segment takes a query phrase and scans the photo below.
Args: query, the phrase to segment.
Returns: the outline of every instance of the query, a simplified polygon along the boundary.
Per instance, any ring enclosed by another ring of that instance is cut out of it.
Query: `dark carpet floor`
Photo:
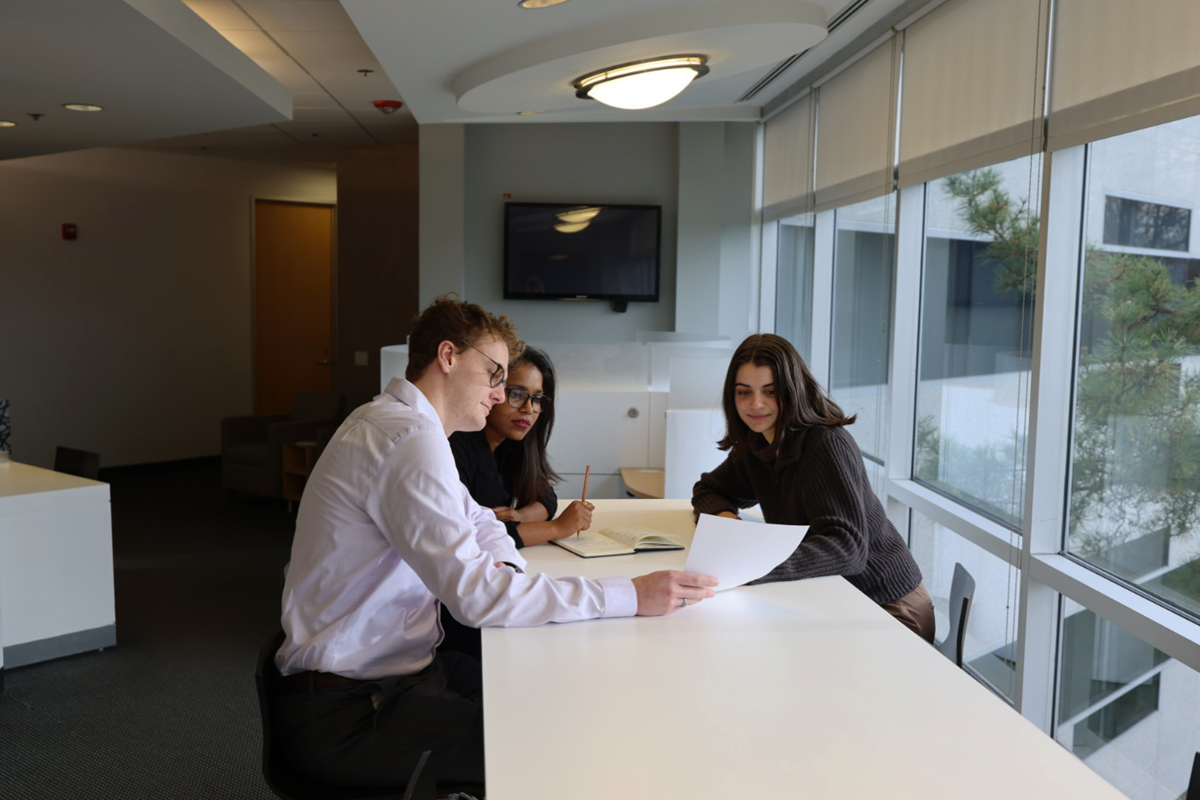
[[[4,691],[0,693],[0,800],[169,798],[207,800],[273,798],[261,775],[261,735],[253,677],[257,647],[278,627],[281,570],[288,556],[295,517],[281,503],[228,495],[221,487],[215,458],[175,464],[113,470],[100,476],[110,482],[114,545],[117,645],[109,649],[6,670]]]

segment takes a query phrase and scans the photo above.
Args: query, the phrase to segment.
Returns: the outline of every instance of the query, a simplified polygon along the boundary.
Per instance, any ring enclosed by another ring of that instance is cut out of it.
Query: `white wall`
[[[226,160],[110,148],[0,162],[0,397],[11,397],[13,459],[49,467],[57,444],[100,452],[103,467],[214,455],[219,452],[219,418],[252,411],[252,309],[251,224],[253,198],[333,202],[337,191],[334,171],[260,165]],[[61,241],[60,226],[67,221],[79,225],[78,241]]]

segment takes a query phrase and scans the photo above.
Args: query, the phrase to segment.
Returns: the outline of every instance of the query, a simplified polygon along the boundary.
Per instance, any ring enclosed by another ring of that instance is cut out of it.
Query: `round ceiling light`
[[[5,128],[16,127],[17,123],[10,121],[4,120],[0,120],[0,128]]]
[[[101,106],[92,104],[74,103],[65,103],[62,107],[68,110],[84,112],[98,112],[103,110]]]
[[[585,221],[581,222],[561,222],[554,225],[554,229],[562,233],[572,233],[580,231],[586,228],[590,225],[590,221]]]
[[[519,0],[518,5],[523,8],[528,9],[537,9],[555,6],[568,1],[566,0]]]
[[[666,102],[679,94],[695,79],[708,73],[707,58],[698,54],[666,57],[620,65],[586,75],[573,82],[577,97],[594,99],[612,107],[630,110],[650,108]]]

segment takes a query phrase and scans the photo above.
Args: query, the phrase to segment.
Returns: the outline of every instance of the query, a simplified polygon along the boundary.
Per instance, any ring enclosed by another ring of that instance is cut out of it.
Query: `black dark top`
[[[500,443],[493,454],[483,431],[473,432],[456,432],[449,437],[449,442],[454,455],[460,478],[474,500],[485,508],[514,505],[514,485],[523,463],[524,455],[519,443],[507,439]],[[551,490],[547,496],[538,498],[549,514],[548,519],[553,519],[557,510],[557,495]],[[506,529],[518,548],[524,547],[524,543],[517,530],[518,522],[505,522]]]

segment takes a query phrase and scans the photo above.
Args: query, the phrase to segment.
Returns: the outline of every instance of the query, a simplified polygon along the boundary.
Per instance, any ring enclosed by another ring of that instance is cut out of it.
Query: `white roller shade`
[[[763,166],[763,207],[765,222],[812,210],[812,175],[813,97],[810,92],[765,123]]]
[[[816,208],[820,210],[876,197],[891,192],[894,160],[896,76],[895,38],[891,37],[818,88],[816,160],[815,164]]]
[[[1048,138],[1049,149],[1059,149],[1200,114],[1200,2],[1185,0],[1059,0],[1056,8]]]
[[[1041,149],[1042,89],[1045,31],[1046,0],[951,0],[915,22],[904,31],[903,84],[901,111],[899,179],[901,187],[1028,155]]]

